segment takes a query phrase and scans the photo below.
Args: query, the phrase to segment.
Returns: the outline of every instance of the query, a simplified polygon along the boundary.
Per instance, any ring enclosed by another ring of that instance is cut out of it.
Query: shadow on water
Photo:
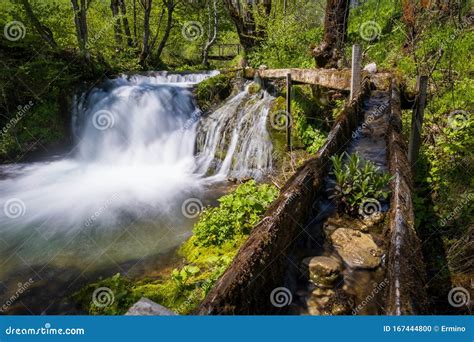
[[[176,247],[165,253],[150,256],[144,259],[127,260],[123,263],[89,272],[80,269],[76,267],[61,267],[50,264],[42,265],[34,265],[28,268],[18,269],[6,276],[7,281],[0,283],[0,302],[6,305],[0,314],[17,315],[32,315],[88,314],[78,308],[71,296],[86,285],[118,273],[131,279],[137,279],[145,276],[152,279],[157,277],[180,264],[181,260],[176,253]]]

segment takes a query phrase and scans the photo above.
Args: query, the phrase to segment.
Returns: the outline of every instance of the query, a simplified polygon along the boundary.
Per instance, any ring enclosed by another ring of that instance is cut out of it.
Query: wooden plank
[[[414,170],[418,159],[420,146],[421,146],[421,134],[423,122],[424,111],[426,103],[427,90],[428,82],[428,76],[422,76],[417,79],[418,95],[416,102],[416,105],[413,111],[412,117],[411,130],[408,153],[408,158],[413,170]]]
[[[287,114],[286,121],[286,128],[287,150],[291,152],[291,131],[292,127],[291,104],[291,89],[292,77],[290,72],[286,76],[286,116]]]
[[[245,71],[245,78],[253,79],[254,74],[257,73],[264,79],[285,79],[287,74],[291,73],[293,83],[312,84],[339,90],[350,90],[351,69],[338,70],[334,69],[301,69],[297,68],[285,69],[258,69],[247,68]]]
[[[360,90],[361,82],[362,78],[361,77],[361,61],[362,57],[361,50],[361,46],[355,43],[352,47],[352,60],[351,77],[350,100],[353,100],[357,95]]]

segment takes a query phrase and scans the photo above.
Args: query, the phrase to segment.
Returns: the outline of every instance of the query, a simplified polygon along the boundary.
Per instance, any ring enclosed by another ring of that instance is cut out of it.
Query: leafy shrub
[[[372,162],[363,160],[357,153],[350,156],[344,152],[342,155],[331,157],[333,165],[333,169],[332,173],[335,177],[335,184],[333,189],[333,193],[330,198],[336,200],[340,209],[352,215],[357,215],[359,209],[364,202],[369,199],[374,199],[379,201],[387,199],[390,193],[388,189],[388,185],[392,178],[389,174],[380,172],[379,170]],[[348,162],[344,163],[344,157],[348,157]]]
[[[272,185],[265,184],[257,185],[255,181],[251,180],[241,185],[232,193],[219,198],[220,206],[206,209],[202,214],[199,221],[195,226],[193,230],[196,237],[196,243],[203,246],[218,246],[228,240],[233,239],[237,236],[248,234],[252,228],[258,221],[261,215],[278,195],[278,190]]]

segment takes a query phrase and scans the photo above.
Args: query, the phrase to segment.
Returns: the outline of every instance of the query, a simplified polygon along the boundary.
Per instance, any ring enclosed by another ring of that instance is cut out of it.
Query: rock
[[[138,316],[172,316],[176,315],[176,313],[159,304],[156,303],[147,298],[143,297],[129,309],[125,315]]]
[[[309,315],[339,315],[350,314],[352,306],[348,295],[341,290],[337,290],[326,296],[311,296],[306,302],[307,307]]]
[[[342,270],[342,266],[339,261],[333,258],[329,257],[322,256],[313,257],[305,258],[302,263],[304,268],[308,270],[309,276],[310,281],[316,285],[322,287],[333,287],[335,283],[339,277]]]
[[[382,251],[378,248],[373,239],[369,234],[362,233],[356,230],[345,228],[338,228],[330,237],[331,241],[336,250],[346,264],[352,268],[357,268],[372,269],[378,267],[381,262]]]
[[[361,220],[364,226],[368,227],[366,228],[368,229],[380,223],[384,220],[385,214],[381,212],[375,212],[375,213],[366,217],[365,216],[363,220]]]
[[[377,71],[377,67],[376,63],[369,63],[371,64],[367,64],[363,69],[363,70],[368,72],[371,73],[376,73]]]

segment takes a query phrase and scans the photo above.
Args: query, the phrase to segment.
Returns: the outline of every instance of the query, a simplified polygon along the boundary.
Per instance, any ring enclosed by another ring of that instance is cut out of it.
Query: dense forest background
[[[326,1],[286,0],[241,1],[225,0],[7,0],[0,2],[2,35],[0,42],[0,161],[19,162],[35,151],[59,149],[71,143],[68,131],[72,94],[79,89],[87,90],[105,78],[120,74],[153,70],[193,70],[235,68],[244,66],[276,68],[329,66],[340,68],[349,67],[352,43],[362,44],[364,64],[375,62],[379,70],[391,71],[405,85],[407,92],[413,92],[417,75],[429,75],[429,96],[426,110],[421,155],[416,167],[415,190],[416,226],[422,241],[430,282],[427,286],[433,297],[456,285],[470,287],[473,275],[474,229],[472,218],[472,175],[474,138],[472,112],[474,104],[474,59],[473,10],[471,1],[417,0],[390,1],[382,0],[351,1],[342,17],[342,27],[332,36],[324,29],[330,15]],[[214,54],[219,44],[241,44],[239,54],[230,61],[209,60],[208,56]],[[337,55],[332,64],[321,65],[320,52],[329,50]],[[410,125],[411,110],[404,111],[406,134]],[[336,5],[338,1],[327,0]]]

